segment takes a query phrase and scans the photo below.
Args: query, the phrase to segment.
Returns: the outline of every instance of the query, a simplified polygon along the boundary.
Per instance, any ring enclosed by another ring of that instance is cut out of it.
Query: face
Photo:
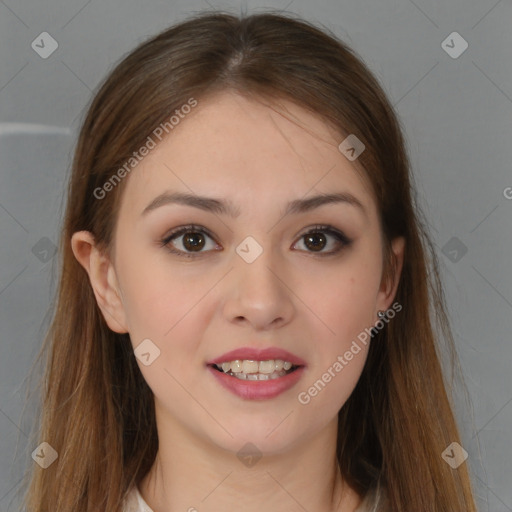
[[[317,118],[288,102],[281,102],[287,117],[262,102],[251,101],[233,93],[223,93],[202,102],[131,172],[125,185],[115,233],[114,247],[109,276],[120,298],[119,306],[110,310],[119,331],[128,331],[133,345],[143,356],[136,361],[154,394],[158,421],[172,428],[180,429],[211,445],[236,452],[249,440],[265,454],[285,451],[336,424],[337,413],[349,397],[363,370],[369,345],[357,341],[360,334],[377,322],[377,310],[390,308],[395,287],[381,286],[383,268],[381,236],[375,199],[355,168],[337,148],[342,139]],[[171,195],[179,193],[216,199],[188,204],[171,200]],[[305,202],[314,196],[341,193],[352,200]],[[227,371],[245,374],[231,377],[211,365],[239,361],[226,366]],[[295,365],[283,376],[282,360]],[[260,373],[263,380],[251,380]]]

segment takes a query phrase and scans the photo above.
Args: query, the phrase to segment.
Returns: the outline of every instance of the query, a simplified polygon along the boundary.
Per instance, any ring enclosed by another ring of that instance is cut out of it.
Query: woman
[[[48,360],[41,429],[36,444],[46,442],[57,456],[46,468],[35,467],[26,501],[28,511],[175,511],[251,510],[365,511],[476,511],[466,463],[448,464],[443,454],[447,449],[457,457],[460,437],[443,379],[430,307],[455,358],[434,251],[418,215],[401,128],[391,106],[374,76],[344,43],[303,21],[270,13],[242,18],[216,13],[197,16],[169,29],[138,47],[115,68],[94,98],[83,125],[76,150],[61,241],[62,272],[54,319],[47,341]]]

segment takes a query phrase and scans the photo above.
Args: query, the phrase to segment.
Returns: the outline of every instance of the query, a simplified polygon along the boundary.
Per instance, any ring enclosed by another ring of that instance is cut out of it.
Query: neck
[[[248,512],[271,510],[275,512],[288,512],[292,509],[313,512],[353,512],[361,502],[360,496],[342,480],[335,454],[337,422],[333,422],[311,439],[295,445],[293,449],[277,454],[262,456],[258,461],[247,459],[245,464],[231,451],[224,450],[206,439],[199,437],[167,418],[166,422],[158,421],[159,448],[154,464],[139,486],[142,496],[154,512],[184,511],[195,512],[209,512],[232,509],[235,503]]]

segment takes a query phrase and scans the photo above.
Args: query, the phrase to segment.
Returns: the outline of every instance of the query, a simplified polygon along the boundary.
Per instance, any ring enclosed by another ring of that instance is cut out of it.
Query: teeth
[[[242,370],[242,361],[238,360],[236,360],[229,363],[232,371],[235,372],[241,372]]]
[[[248,360],[244,360],[242,364],[242,372],[248,374],[253,374],[258,373],[259,367],[259,362],[257,361]]]
[[[217,364],[217,368],[221,369],[225,373],[235,374],[237,377],[240,373],[247,377],[247,380],[267,380],[264,376],[270,376],[276,372],[283,373],[291,369],[293,365],[290,361],[276,360],[266,360],[262,361],[250,360],[238,360],[223,362],[221,365]]]
[[[275,360],[275,367],[276,371],[282,370],[284,365],[284,361],[280,360]]]
[[[260,361],[259,366],[259,373],[262,374],[272,374],[275,369],[275,362],[274,360],[270,360],[268,361]]]

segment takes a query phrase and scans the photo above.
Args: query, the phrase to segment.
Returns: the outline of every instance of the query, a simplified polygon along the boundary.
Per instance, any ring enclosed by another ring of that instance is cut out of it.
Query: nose
[[[255,330],[261,331],[283,326],[290,322],[295,313],[294,296],[293,290],[290,285],[291,277],[284,269],[283,261],[276,257],[272,257],[272,251],[265,249],[258,258],[250,264],[236,254],[234,260],[234,266],[228,279],[226,293],[227,298],[224,304],[224,316],[229,322],[249,325]]]

